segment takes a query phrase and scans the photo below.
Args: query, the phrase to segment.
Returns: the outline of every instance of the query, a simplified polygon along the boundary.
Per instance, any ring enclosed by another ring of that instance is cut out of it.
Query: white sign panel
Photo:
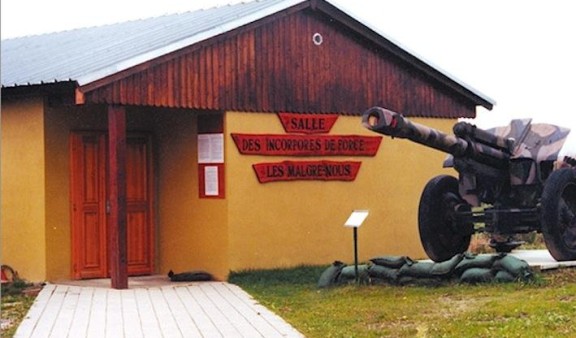
[[[217,134],[202,134],[198,135],[198,163],[202,164],[207,163],[224,163],[224,138],[223,134],[219,133]]]
[[[370,211],[366,210],[354,210],[349,217],[344,225],[344,226],[349,227],[357,228],[361,226],[364,221],[367,217]]]
[[[219,189],[218,176],[218,166],[207,166],[204,168],[205,192],[205,196],[218,196]]]

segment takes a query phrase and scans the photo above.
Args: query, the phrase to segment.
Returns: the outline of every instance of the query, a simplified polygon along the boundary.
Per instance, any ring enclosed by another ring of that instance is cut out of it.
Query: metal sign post
[[[348,227],[352,227],[353,229],[354,252],[355,272],[355,279],[357,285],[359,283],[358,262],[358,251],[357,234],[357,230],[362,224],[369,214],[369,210],[354,210],[351,214],[343,226]]]

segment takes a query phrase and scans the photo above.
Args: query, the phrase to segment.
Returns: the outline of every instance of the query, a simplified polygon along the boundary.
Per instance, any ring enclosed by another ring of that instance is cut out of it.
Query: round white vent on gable
[[[315,33],[314,35],[313,33],[312,39],[313,43],[318,46],[322,44],[323,42],[323,38],[321,34],[319,33]]]

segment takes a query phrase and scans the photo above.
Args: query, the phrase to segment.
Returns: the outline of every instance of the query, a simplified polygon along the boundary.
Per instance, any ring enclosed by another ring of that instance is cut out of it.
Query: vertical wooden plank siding
[[[470,117],[475,115],[475,104],[439,82],[426,76],[407,63],[396,58],[389,52],[372,44],[364,37],[314,11],[308,10],[280,17],[256,28],[241,28],[154,61],[121,79],[85,93],[86,102],[130,105],[145,105],[183,108],[252,111],[332,112],[350,114],[360,114],[370,106],[381,105],[409,116]],[[316,33],[322,34],[323,44],[315,45],[311,37]]]
[[[126,289],[128,286],[127,263],[127,230],[126,195],[126,116],[125,107],[114,105],[109,105],[108,110],[109,145],[110,201],[109,228],[109,237],[110,243],[109,250],[111,287],[117,289]]]

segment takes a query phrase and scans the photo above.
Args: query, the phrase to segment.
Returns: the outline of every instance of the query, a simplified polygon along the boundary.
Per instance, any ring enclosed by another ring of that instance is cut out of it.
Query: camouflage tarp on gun
[[[569,129],[548,124],[532,124],[530,119],[513,120],[508,126],[484,130],[465,122],[458,122],[453,129],[453,136],[411,121],[399,114],[380,107],[374,107],[363,113],[362,124],[372,131],[393,137],[403,138],[450,154],[444,163],[444,167],[453,167],[459,172],[459,179],[446,175],[436,177],[429,181],[421,195],[418,219],[421,241],[429,257],[436,261],[442,261],[467,250],[473,232],[491,233],[491,246],[500,252],[508,252],[522,243],[515,240],[514,235],[533,231],[542,232],[548,249],[556,260],[576,260],[576,168],[574,159],[568,157],[558,162],[558,155],[569,133]]]

